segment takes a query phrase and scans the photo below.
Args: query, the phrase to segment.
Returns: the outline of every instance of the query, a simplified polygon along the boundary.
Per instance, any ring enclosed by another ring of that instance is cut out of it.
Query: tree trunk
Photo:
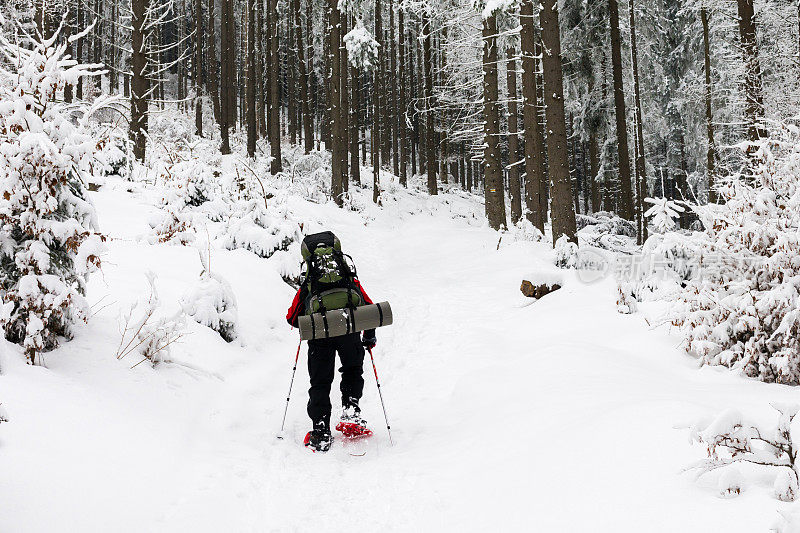
[[[406,38],[403,6],[401,5],[398,12],[398,45],[399,67],[397,73],[399,77],[399,95],[397,119],[397,127],[399,151],[399,179],[400,185],[405,187],[407,184],[407,165],[408,161],[406,121],[405,117],[406,111],[406,63],[405,40]]]
[[[546,215],[541,208],[545,201],[541,198],[545,177],[542,173],[543,164],[542,157],[543,138],[538,119],[536,76],[535,45],[533,0],[522,0],[520,7],[522,67],[523,68],[522,81],[525,175],[525,198],[528,220],[543,233]]]
[[[379,40],[378,57],[378,68],[375,69],[372,95],[373,103],[373,122],[371,132],[372,164],[373,168],[373,201],[378,204],[379,196],[379,183],[381,148],[381,96],[382,86],[381,65],[383,65],[383,57],[382,34],[383,32],[381,10],[382,8],[380,0],[375,0],[374,18],[375,28],[375,38]]]
[[[247,69],[246,102],[247,146],[247,153],[249,158],[254,158],[255,154],[257,135],[256,112],[256,79],[255,26],[257,21],[255,4],[259,0],[247,0]]]
[[[269,7],[268,26],[270,50],[271,72],[269,83],[270,99],[268,134],[269,138],[271,160],[270,171],[272,175],[282,172],[281,135],[279,82],[280,65],[279,46],[279,20],[277,12],[277,0],[269,0]]]
[[[208,0],[208,49],[207,66],[209,90],[212,98],[212,104],[215,121],[219,124],[221,124],[219,90],[219,72],[218,61],[216,51],[215,24],[215,13],[214,0]]]
[[[331,164],[332,172],[331,193],[336,204],[341,206],[343,201],[343,182],[345,178],[344,171],[342,167],[342,140],[344,136],[341,108],[342,104],[340,72],[341,63],[340,56],[340,33],[341,29],[340,20],[340,13],[337,7],[337,0],[329,0],[329,48],[331,56],[330,61],[329,101],[330,103],[332,159]]]
[[[707,8],[701,8],[700,12],[703,31],[704,53],[705,93],[705,110],[707,141],[707,173],[708,195],[708,203],[717,203],[717,192],[715,186],[716,147],[715,143],[713,122],[712,103],[711,73],[710,52],[709,25]]]
[[[356,68],[351,65],[349,68],[349,82],[348,89],[351,95],[350,100],[349,134],[350,152],[350,173],[352,181],[360,186],[361,183],[359,153],[359,141],[360,125],[359,108],[361,99],[360,92],[359,74]]]
[[[753,142],[767,135],[763,122],[764,114],[762,84],[756,33],[756,25],[754,11],[754,0],[738,0],[739,30],[745,73],[744,87],[745,91],[745,116],[748,129],[748,138]]]
[[[563,76],[561,62],[561,50],[558,15],[556,0],[544,0],[540,16],[542,28],[544,96],[546,112],[548,168],[550,176],[551,205],[553,244],[564,234],[570,241],[577,242],[575,214],[571,196],[564,104],[563,89]]]
[[[147,125],[148,121],[148,93],[149,89],[145,30],[144,26],[146,13],[149,7],[148,0],[132,0],[131,39],[132,52],[131,59],[132,74],[131,85],[131,119],[129,129],[130,138],[133,144],[133,154],[136,159],[143,162],[145,158]],[[79,94],[79,99],[83,95]]]
[[[599,148],[596,133],[591,132],[589,142],[589,184],[591,193],[591,209],[592,213],[602,210],[601,184],[597,180],[599,169]]]
[[[221,35],[220,44],[221,48],[220,53],[220,117],[221,145],[220,149],[222,154],[228,154],[231,152],[229,135],[231,112],[230,108],[231,104],[230,92],[232,88],[230,79],[232,74],[233,66],[231,63],[231,47],[233,39],[229,5],[233,0],[221,0],[221,22],[220,29]]]
[[[424,32],[423,41],[423,53],[424,89],[426,124],[425,126],[426,140],[427,185],[429,194],[434,195],[438,194],[437,174],[436,147],[437,141],[434,126],[433,72],[431,42],[431,36],[432,28],[430,19],[424,13],[421,18],[422,31]]]
[[[393,77],[393,81],[390,85],[390,104],[389,106],[391,118],[392,166],[394,175],[399,176],[399,163],[398,108],[398,103],[397,94],[398,92],[396,76],[398,75],[397,56],[397,44],[395,38],[395,3],[391,0],[389,2],[389,10],[390,18],[389,22],[390,56],[390,71]]]
[[[516,224],[520,220],[522,212],[519,156],[518,135],[517,80],[515,50],[512,46],[506,50],[507,64],[508,114],[508,140],[509,162],[508,174],[511,202],[511,221]]]
[[[344,35],[349,31],[347,21],[347,15],[344,13],[340,13],[339,48],[339,58],[340,68],[339,72],[340,86],[340,94],[341,100],[339,109],[341,126],[340,139],[340,151],[342,175],[342,184],[344,193],[349,190],[348,154],[349,150],[349,115],[350,101],[348,92],[349,82],[349,72],[347,56],[344,40]]]
[[[631,56],[633,76],[637,141],[636,142],[635,164],[636,172],[636,213],[638,230],[637,235],[637,242],[641,245],[647,238],[647,226],[644,217],[644,197],[646,193],[647,176],[646,175],[645,150],[643,132],[641,101],[638,68],[638,60],[635,24],[635,9],[634,0],[629,0]]]
[[[301,10],[300,5],[300,0],[292,0],[293,10],[295,13],[295,33],[299,74],[301,106],[303,121],[304,143],[304,149],[306,154],[313,150],[313,118],[310,108],[310,87],[308,81],[307,70],[308,68],[306,63],[302,25],[299,23]]]
[[[619,161],[620,193],[620,204],[619,213],[621,217],[630,220],[634,219],[630,161],[626,120],[626,109],[623,79],[621,52],[621,43],[618,7],[617,0],[609,0],[610,23],[613,81],[617,140]]]
[[[483,94],[484,142],[485,208],[489,224],[493,229],[498,230],[506,226],[505,197],[503,187],[503,177],[501,165],[499,141],[500,132],[499,127],[498,98],[498,73],[497,64],[498,60],[497,41],[497,13],[495,12],[483,20]]]
[[[287,95],[287,119],[289,142],[293,145],[297,144],[299,135],[297,117],[297,103],[296,99],[297,95],[296,52],[293,45],[295,41],[295,37],[294,33],[295,29],[294,21],[298,15],[292,10],[284,16],[287,16],[286,62],[287,74],[286,78],[287,86],[286,97]]]

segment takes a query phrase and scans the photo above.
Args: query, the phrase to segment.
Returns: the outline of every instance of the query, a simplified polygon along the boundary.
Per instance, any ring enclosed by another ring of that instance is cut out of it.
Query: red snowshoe
[[[372,435],[372,431],[367,428],[367,423],[360,415],[360,410],[356,407],[349,407],[344,409],[340,421],[336,426],[336,430],[342,433],[343,437],[350,440],[368,437]]]
[[[366,427],[355,422],[349,422],[341,421],[336,426],[336,430],[342,433],[343,437],[350,440],[369,437],[373,434],[371,430]]]

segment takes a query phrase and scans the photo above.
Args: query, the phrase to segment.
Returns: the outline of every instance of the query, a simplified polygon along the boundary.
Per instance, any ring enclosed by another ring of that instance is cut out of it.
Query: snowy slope
[[[276,265],[244,250],[213,250],[214,269],[232,284],[239,306],[241,340],[227,345],[215,332],[189,321],[189,333],[173,351],[174,363],[152,368],[133,357],[116,360],[120,309],[146,292],[145,271],[155,271],[162,301],[173,308],[201,271],[195,248],[149,244],[140,239],[155,208],[147,190],[111,180],[94,197],[104,232],[111,237],[102,275],[92,278],[88,295],[97,312],[73,341],[46,355],[48,368],[25,366],[16,346],[0,343],[0,399],[12,422],[0,426],[0,531],[366,531],[519,530],[542,531],[767,531],[779,509],[793,508],[770,497],[771,474],[756,475],[738,500],[718,499],[714,473],[697,480],[680,470],[702,455],[676,426],[733,406],[758,416],[770,417],[768,401],[797,398],[794,389],[745,380],[725,370],[701,368],[678,348],[680,339],[665,327],[654,328],[662,310],[650,304],[640,314],[625,316],[615,312],[615,284],[607,279],[589,286],[554,268],[549,244],[498,241],[498,235],[469,216],[482,208],[467,196],[447,195],[429,201],[405,192],[383,209],[370,206],[364,190],[364,214],[292,198],[288,207],[311,225],[305,230],[333,229],[356,260],[362,282],[373,299],[391,301],[396,324],[379,330],[375,353],[396,445],[390,448],[370,367],[365,367],[364,413],[377,434],[354,456],[338,443],[330,454],[311,454],[300,445],[309,425],[305,412],[305,347],[289,410],[286,441],[276,440],[298,336],[283,320],[294,291],[280,279]],[[564,277],[564,288],[533,303],[519,295],[520,279],[530,274]]]

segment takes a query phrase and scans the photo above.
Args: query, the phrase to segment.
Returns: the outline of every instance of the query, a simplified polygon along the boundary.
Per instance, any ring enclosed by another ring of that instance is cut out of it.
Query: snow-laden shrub
[[[351,66],[362,72],[371,72],[377,64],[379,45],[371,33],[365,28],[360,23],[345,35],[343,39],[347,50],[348,60]]]
[[[189,159],[165,167],[163,172],[162,179],[165,185],[164,193],[161,199],[162,205],[168,205],[178,207],[192,206],[197,207],[210,200],[215,196],[212,189],[214,180],[213,170],[203,161],[199,159]]]
[[[6,410],[3,406],[4,405],[0,404],[0,423],[8,422],[10,419],[8,414]]]
[[[774,136],[757,144],[754,153],[754,172],[752,177],[732,179],[719,188],[726,203],[695,208],[706,229],[688,237],[701,269],[700,273],[687,281],[679,296],[673,322],[682,328],[688,341],[687,349],[701,357],[705,364],[724,365],[740,369],[747,375],[763,380],[791,384],[800,384],[800,188],[800,134],[796,128],[786,127],[775,131]]]
[[[541,231],[526,218],[522,217],[508,229],[508,233],[513,241],[519,241],[540,242],[545,238]]]
[[[793,404],[789,405],[773,404],[779,415],[776,426],[764,427],[745,418],[738,410],[728,409],[713,419],[699,422],[690,429],[690,441],[705,446],[707,457],[690,466],[689,470],[698,470],[698,476],[719,469],[725,469],[719,479],[720,495],[729,497],[738,494],[742,484],[741,475],[726,474],[734,463],[749,464],[764,467],[774,467],[777,475],[774,485],[774,493],[777,498],[784,501],[793,501],[797,495],[798,480],[797,445],[793,440],[791,426],[800,406]]]
[[[152,233],[147,239],[150,244],[171,242],[185,246],[195,241],[195,233],[193,227],[193,222],[194,218],[192,213],[184,210],[170,208],[161,211],[154,215],[148,220]]]
[[[555,251],[555,266],[562,268],[575,268],[577,263],[578,245],[568,239],[567,235],[562,235],[556,242],[554,247]]]
[[[127,156],[125,149],[125,140],[119,137],[112,136],[104,142],[100,143],[92,164],[92,177],[103,176],[122,176],[126,174],[126,167],[128,163]]]
[[[773,487],[774,496],[779,500],[788,502],[795,501],[798,495],[798,478],[794,471],[787,468],[782,468],[777,475]]]
[[[231,342],[237,338],[237,325],[238,319],[236,298],[230,285],[224,278],[210,270],[210,253],[206,254],[200,249],[200,257],[203,269],[199,279],[194,285],[182,298],[180,303],[185,313],[190,316],[197,322],[218,332],[226,342]]]
[[[722,472],[718,479],[718,491],[721,498],[733,498],[741,494],[744,482],[741,472],[736,467],[730,467]]]
[[[663,233],[675,229],[677,225],[676,221],[686,209],[675,202],[666,198],[645,198],[644,201],[653,205],[644,214],[646,218],[650,219],[655,229],[659,233]]]
[[[621,281],[617,285],[617,302],[616,300],[617,311],[622,314],[633,314],[638,310],[635,283]]]
[[[75,84],[80,76],[90,77],[97,75],[93,65],[81,65],[67,56],[67,44],[58,31],[51,39],[30,42],[30,49],[13,43],[0,34],[0,51],[6,60],[0,63],[0,234],[0,326],[8,340],[23,345],[29,364],[40,364],[40,353],[57,347],[59,337],[71,338],[71,325],[88,317],[88,306],[83,296],[86,275],[98,267],[103,246],[98,234],[95,209],[88,199],[84,185],[88,175],[87,170],[100,141],[89,133],[86,122],[91,109],[80,103],[68,107],[55,98],[66,84]]]
[[[155,286],[156,276],[150,271],[146,275],[150,291],[146,298],[142,298],[133,303],[123,317],[122,334],[120,342],[116,355],[116,359],[122,359],[132,353],[138,354],[141,358],[132,368],[146,361],[154,367],[160,362],[170,362],[169,355],[173,344],[183,337],[185,326],[185,317],[182,311],[171,315],[164,315],[161,310],[161,301]]]
[[[231,216],[226,226],[222,240],[223,247],[230,250],[241,248],[251,251],[260,257],[267,258],[271,256],[278,250],[287,250],[291,243],[302,239],[300,225],[295,221],[284,207],[278,207],[272,210],[274,214],[267,211],[262,202],[254,200],[246,203],[237,214]]]
[[[626,220],[611,212],[599,211],[589,215],[576,215],[576,226],[578,231],[591,226],[596,226],[594,229],[595,233],[600,234],[621,235],[631,237],[636,237],[637,232],[635,224],[631,221]]]

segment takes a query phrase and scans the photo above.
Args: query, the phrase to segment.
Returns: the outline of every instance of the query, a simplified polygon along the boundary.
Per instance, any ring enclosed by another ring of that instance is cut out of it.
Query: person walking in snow
[[[306,435],[305,445],[316,451],[327,451],[333,442],[330,426],[331,411],[330,390],[334,378],[335,356],[339,354],[340,361],[342,409],[341,420],[336,428],[348,437],[371,434],[361,416],[359,405],[364,386],[363,367],[365,348],[371,350],[376,344],[375,329],[363,331],[363,336],[357,333],[308,341],[308,367],[310,383],[307,411],[312,423],[312,430]],[[360,284],[351,258],[342,253],[340,240],[330,231],[305,236],[301,246],[301,251],[306,269],[304,278],[287,313],[287,322],[294,327],[298,327],[298,317],[302,315],[360,306],[373,303]]]

